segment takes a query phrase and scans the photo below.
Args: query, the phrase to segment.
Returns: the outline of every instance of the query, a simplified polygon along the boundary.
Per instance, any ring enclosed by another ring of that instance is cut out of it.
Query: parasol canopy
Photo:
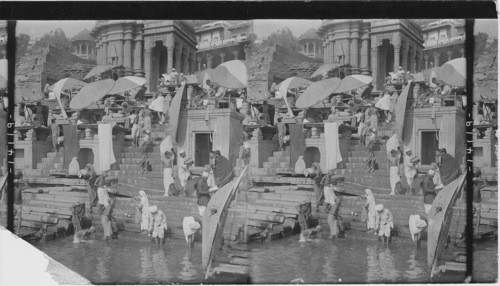
[[[311,78],[312,78],[323,75],[323,74],[328,72],[333,69],[339,66],[339,65],[331,63],[327,63],[320,66],[310,77]]]
[[[30,90],[22,88],[16,88],[14,94],[15,92],[15,103],[27,102],[40,101],[44,98],[43,94],[40,92],[34,92]]]
[[[145,78],[133,76],[126,76],[118,79],[115,83],[113,87],[108,93],[109,94],[120,94],[124,92],[132,90],[145,84],[147,81]]]
[[[466,83],[466,58],[457,58],[447,62],[437,69],[437,77],[444,82],[449,85],[457,87],[465,87]]]
[[[78,93],[70,102],[70,108],[80,110],[78,109],[83,109],[95,103],[105,96],[115,85],[115,81],[112,79],[107,79],[99,81],[90,83],[84,86]]]
[[[96,76],[115,68],[120,66],[116,65],[99,65],[95,67],[84,77],[84,79],[88,79],[94,76]]]
[[[217,83],[223,87],[228,88],[238,89],[247,87],[247,70],[246,66],[244,62],[239,60],[230,60],[232,61],[225,62],[216,67],[214,71],[211,76],[213,81]]]
[[[336,90],[339,86],[341,82],[341,78],[331,78],[312,83],[307,88],[298,99],[295,104],[297,108],[308,108],[313,106],[321,102]]]
[[[313,82],[303,78],[297,77],[291,77],[286,79],[277,86],[278,90],[282,95],[285,98],[288,92],[288,89],[303,88],[305,88],[312,84]]]
[[[341,80],[339,87],[333,92],[338,93],[343,93],[358,88],[362,86],[367,85],[373,81],[373,77],[362,75],[357,74],[353,75],[350,75]]]

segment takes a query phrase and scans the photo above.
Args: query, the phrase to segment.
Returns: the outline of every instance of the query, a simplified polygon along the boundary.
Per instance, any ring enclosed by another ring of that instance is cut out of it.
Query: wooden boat
[[[248,167],[248,165],[241,173],[237,179],[230,182],[217,191],[211,198],[208,204],[203,218],[202,231],[202,263],[206,271],[206,278],[212,275],[211,267],[212,263],[221,247],[223,231],[228,213],[228,209],[235,196],[238,186]]]
[[[428,261],[428,267],[432,268],[431,277],[438,272],[437,269],[439,259],[447,243],[448,236],[451,219],[453,215],[453,207],[459,196],[460,190],[464,188],[466,175],[465,173],[442,189],[437,195],[429,212],[428,219],[427,259]]]

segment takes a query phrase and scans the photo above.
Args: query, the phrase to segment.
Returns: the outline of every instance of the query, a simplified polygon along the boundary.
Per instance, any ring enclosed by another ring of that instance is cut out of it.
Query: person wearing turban
[[[413,163],[412,161],[412,150],[409,146],[405,146],[404,151],[404,171],[407,182],[410,189],[417,172],[414,161]]]
[[[383,204],[377,204],[375,207],[377,214],[376,220],[375,229],[378,230],[378,234],[381,238],[383,243],[384,243],[388,244],[391,232],[391,230],[393,227],[393,216],[391,211],[383,206]]]
[[[159,210],[158,210],[157,206],[150,206],[149,209],[150,215],[149,226],[149,230],[153,238],[155,238],[157,244],[163,244],[164,234],[164,233],[167,228],[167,219],[163,211]]]

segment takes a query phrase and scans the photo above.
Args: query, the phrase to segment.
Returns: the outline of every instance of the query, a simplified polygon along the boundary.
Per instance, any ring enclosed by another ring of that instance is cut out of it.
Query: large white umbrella
[[[303,78],[297,77],[291,77],[286,79],[278,85],[278,89],[282,96],[285,97],[289,89],[304,88],[305,88],[312,84],[313,82],[309,80]]]
[[[105,96],[114,87],[115,81],[112,79],[106,79],[95,82],[90,83],[84,86],[72,100],[70,103],[70,108],[79,110],[87,107],[95,103]]]
[[[221,64],[215,68],[211,76],[212,80],[222,86],[222,87],[236,89],[243,88],[247,88],[247,70],[246,66],[244,62],[239,60],[232,60]]]
[[[316,105],[321,102],[331,94],[337,89],[341,82],[340,78],[331,78],[327,79],[312,83],[313,84],[309,85],[296,102],[296,107],[301,108],[308,108]]]
[[[330,63],[326,63],[328,64],[324,64],[317,69],[310,77],[310,78],[314,78],[314,77],[323,75],[323,74],[328,72],[335,68],[340,66],[341,65]]]
[[[373,81],[373,78],[369,76],[361,75],[355,74],[357,75],[350,75],[344,78],[341,82],[339,86],[334,92],[337,93],[344,93],[362,86],[367,85]]]
[[[109,94],[120,94],[124,92],[132,90],[145,84],[147,81],[145,78],[133,76],[126,76],[118,79],[115,83],[113,87],[108,93]]]
[[[466,58],[457,58],[447,62],[437,69],[437,77],[444,82],[449,85],[457,87],[465,87],[466,83]]]
[[[65,78],[60,80],[53,85],[53,91],[59,103],[63,116],[67,118],[67,115],[63,106],[62,105],[60,95],[61,97],[61,93],[63,90],[74,89],[79,89],[88,84],[84,82],[73,78]]]

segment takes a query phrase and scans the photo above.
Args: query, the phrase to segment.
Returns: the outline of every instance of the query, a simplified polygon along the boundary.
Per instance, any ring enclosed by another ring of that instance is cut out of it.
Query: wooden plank
[[[46,215],[33,214],[29,213],[25,213],[23,212],[22,216],[23,220],[38,221],[46,223],[57,224],[59,221],[59,217],[50,216]]]
[[[235,265],[223,263],[213,269],[215,273],[225,273],[244,274],[242,275],[248,274],[248,267],[244,266]]]
[[[62,208],[63,209],[57,208],[52,208],[42,207],[30,206],[28,205],[23,207],[23,211],[29,212],[46,213],[51,214],[62,215],[71,216],[72,214],[71,210]]]

